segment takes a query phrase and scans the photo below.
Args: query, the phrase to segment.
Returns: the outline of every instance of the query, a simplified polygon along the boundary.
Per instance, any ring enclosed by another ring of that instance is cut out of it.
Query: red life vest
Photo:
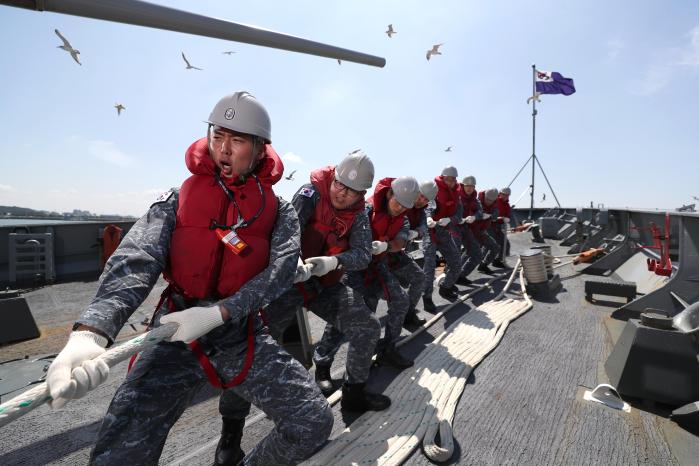
[[[260,184],[250,175],[242,185],[234,185],[226,178],[221,178],[236,200],[242,217],[247,221],[259,213],[258,218],[247,227],[237,229],[238,236],[249,246],[240,254],[232,253],[218,238],[210,226],[213,221],[223,225],[234,225],[238,218],[238,209],[215,179],[215,165],[209,153],[207,138],[202,138],[191,145],[186,153],[186,164],[192,174],[181,186],[176,217],[176,226],[171,239],[168,268],[164,273],[165,278],[181,293],[187,298],[221,298],[233,295],[244,284],[267,267],[269,262],[270,239],[277,213],[278,201],[271,187],[283,175],[283,164],[271,145],[266,145],[264,154],[255,172]]]
[[[496,201],[496,205],[498,210],[498,217],[504,217],[511,218],[511,207],[508,200],[507,202],[499,195]],[[498,221],[498,223],[503,223],[502,221]]]
[[[372,240],[379,241],[389,242],[393,240],[400,231],[403,225],[404,213],[397,216],[391,216],[388,210],[388,203],[387,194],[392,182],[396,178],[384,178],[378,182],[373,195],[368,201],[372,208],[369,217],[372,233]],[[376,255],[372,257],[372,261],[382,256],[385,252],[380,255]]]
[[[478,192],[478,198],[482,205],[483,213],[487,213],[492,215],[496,207],[496,202],[493,202],[490,206],[486,205],[485,198],[485,191]],[[493,221],[492,217],[488,219],[482,219],[478,221],[474,222],[474,229],[479,230],[484,230],[488,229],[491,225]]]
[[[414,230],[420,226],[421,220],[426,206],[420,208],[414,207],[406,211],[405,214],[409,221],[411,230]]]
[[[465,193],[463,187],[460,191],[460,197],[463,207],[463,216],[465,217],[475,215],[478,210],[477,205],[478,197],[478,193],[475,189],[470,195]]]
[[[335,178],[335,167],[330,166],[315,170],[311,173],[310,180],[313,185],[320,195],[314,213],[303,230],[301,236],[301,259],[319,256],[334,256],[349,249],[349,237],[352,225],[357,214],[364,209],[365,200],[362,196],[358,201],[347,209],[339,210],[334,208],[330,199],[330,187]],[[336,270],[320,277],[320,281],[325,287],[339,282],[343,274],[343,270]]]
[[[447,217],[452,217],[456,212],[459,199],[459,184],[457,183],[453,189],[449,188],[443,180],[442,176],[434,177],[438,187],[438,191],[436,199],[436,208],[432,215],[434,221]]]

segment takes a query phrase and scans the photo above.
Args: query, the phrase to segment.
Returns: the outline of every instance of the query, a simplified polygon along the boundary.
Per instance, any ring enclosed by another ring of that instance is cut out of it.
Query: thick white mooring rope
[[[105,361],[110,368],[139,352],[173,335],[177,328],[177,324],[169,323],[149,331],[110,349],[96,358]],[[47,385],[44,381],[35,387],[0,405],[0,428],[32,410],[51,400]]]
[[[494,299],[470,311],[441,335],[418,356],[412,369],[403,371],[384,392],[393,399],[391,407],[384,411],[366,413],[303,465],[337,465],[364,464],[397,465],[403,462],[422,441],[427,457],[435,461],[446,461],[453,455],[453,438],[451,426],[457,403],[473,368],[499,343],[509,323],[531,308],[532,304],[523,286],[523,300],[502,299],[507,287]],[[508,283],[510,286],[519,267],[515,267]],[[443,445],[437,445],[436,439],[438,430]],[[520,269],[520,283],[524,284],[523,273]]]

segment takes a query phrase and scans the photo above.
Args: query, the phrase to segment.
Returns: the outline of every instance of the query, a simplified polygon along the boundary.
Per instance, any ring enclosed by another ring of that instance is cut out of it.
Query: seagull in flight
[[[392,38],[392,35],[397,33],[398,32],[393,29],[393,25],[389,23],[388,28],[385,32],[387,34],[389,38]]]
[[[222,54],[226,54],[230,56],[231,55],[237,52],[233,51],[225,51],[223,52],[222,53]]]
[[[439,43],[441,44],[437,44],[433,45],[432,49],[427,51],[426,54],[426,59],[429,61],[432,55],[441,55],[443,54],[439,51],[439,47],[443,45],[443,43]]]
[[[187,66],[186,69],[189,69],[202,70],[201,68],[195,67],[191,65],[185,56],[183,52],[182,53],[182,57],[185,62]]]
[[[337,59],[338,65],[341,65],[342,63],[343,62],[339,59]]]
[[[535,92],[533,96],[529,97],[527,100],[527,104],[529,104],[532,100],[536,102],[541,102],[539,98],[541,94],[540,92]]]
[[[126,109],[126,107],[119,103],[116,103],[114,106],[114,107],[117,111],[118,112],[118,116],[120,116],[121,112]]]
[[[446,152],[452,152],[453,146],[449,146],[443,151]]]
[[[79,50],[73,48],[67,39],[62,35],[58,29],[55,30],[56,35],[63,41],[63,45],[57,47],[69,52],[73,59],[81,66],[78,56],[80,54]]]
[[[693,199],[697,201],[699,201],[699,197],[693,196],[692,197]]]
[[[540,201],[544,202],[546,199],[546,195],[547,194],[543,193],[542,200]]]
[[[357,149],[353,151],[348,154],[348,155],[352,155],[358,153],[362,152],[361,151],[361,149]]]
[[[294,179],[293,177],[297,170],[293,170],[289,175],[284,178],[288,180],[292,180]]]

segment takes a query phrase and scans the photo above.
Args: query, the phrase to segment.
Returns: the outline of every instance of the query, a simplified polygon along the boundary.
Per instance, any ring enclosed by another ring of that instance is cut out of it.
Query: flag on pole
[[[540,94],[557,94],[570,95],[575,93],[575,89],[573,79],[563,77],[560,73],[556,72],[544,71],[536,70],[535,77],[535,84],[536,92]]]

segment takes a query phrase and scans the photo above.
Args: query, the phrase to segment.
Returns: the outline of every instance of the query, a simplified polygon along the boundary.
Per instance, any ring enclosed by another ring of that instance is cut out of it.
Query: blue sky
[[[294,181],[280,181],[275,191],[289,200],[313,168],[337,163],[346,153],[361,147],[375,162],[377,178],[410,175],[422,180],[438,174],[445,165],[456,165],[460,176],[476,175],[479,189],[506,186],[531,154],[531,107],[525,103],[531,92],[531,63],[574,79],[578,93],[571,96],[542,96],[537,121],[537,154],[563,206],[596,205],[648,208],[675,208],[699,195],[699,1],[680,1],[456,1],[356,0],[340,2],[271,1],[160,1],[155,3],[266,28],[387,58],[383,69],[226,41],[50,13],[41,13],[0,6],[0,39],[2,46],[0,101],[0,204],[63,211],[79,209],[95,212],[141,215],[162,190],[179,185],[188,175],[183,156],[189,144],[206,133],[203,122],[220,96],[238,90],[249,90],[265,104],[272,117],[274,146],[284,158],[287,172],[298,170]],[[81,53],[82,67],[61,50],[53,29],[58,28]],[[553,206],[554,199],[538,171],[536,205]],[[526,190],[532,176],[529,168],[512,184],[513,200]],[[425,61],[425,50],[443,42],[442,55]],[[202,71],[186,70],[179,52],[183,51]],[[390,22],[398,33],[390,39],[383,33]],[[113,106],[118,102],[127,107],[119,118]],[[517,206],[529,206],[526,195]]]

